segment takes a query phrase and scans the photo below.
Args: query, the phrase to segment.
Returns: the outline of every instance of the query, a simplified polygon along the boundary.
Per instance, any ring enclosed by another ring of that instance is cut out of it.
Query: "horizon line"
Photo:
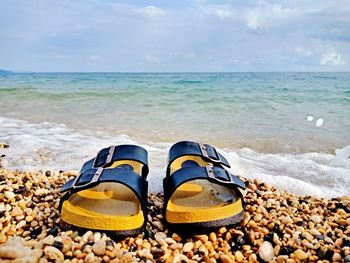
[[[7,71],[11,74],[12,73],[50,73],[63,74],[72,73],[81,74],[88,73],[92,74],[96,73],[117,74],[172,74],[201,74],[224,73],[350,73],[350,71],[32,71],[10,70],[0,69],[0,71],[2,70]]]

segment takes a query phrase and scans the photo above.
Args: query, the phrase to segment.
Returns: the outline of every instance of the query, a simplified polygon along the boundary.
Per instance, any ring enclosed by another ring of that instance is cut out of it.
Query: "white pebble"
[[[259,251],[259,255],[263,261],[264,260],[266,262],[270,262],[274,257],[274,251],[273,247],[271,243],[267,241],[266,241],[260,246]]]
[[[309,122],[313,121],[314,117],[310,115],[309,116],[308,114],[307,119]]]
[[[323,126],[324,122],[324,119],[320,118],[316,121],[316,126],[319,127]]]

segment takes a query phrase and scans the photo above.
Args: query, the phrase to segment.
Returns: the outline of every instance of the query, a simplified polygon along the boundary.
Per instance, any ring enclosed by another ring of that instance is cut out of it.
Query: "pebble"
[[[157,242],[161,244],[164,242],[166,241],[164,240],[168,237],[167,236],[164,232],[157,232],[154,236]]]
[[[183,247],[183,252],[188,253],[186,252],[190,252],[193,248],[193,246],[194,246],[192,242],[187,242]]]
[[[92,249],[95,254],[96,255],[101,256],[105,254],[106,248],[106,242],[103,240],[98,240],[92,247]]]
[[[46,189],[40,188],[38,189],[34,192],[35,197],[36,196],[40,196],[47,195],[48,194],[48,190]]]
[[[224,254],[220,256],[220,259],[222,263],[233,263],[234,261],[227,255]]]
[[[4,194],[5,197],[9,200],[11,200],[15,198],[15,194],[14,193],[10,191],[6,191]]]
[[[312,235],[316,236],[320,236],[321,234],[316,228],[312,228],[310,232]]]
[[[238,250],[237,250],[234,255],[235,255],[235,258],[236,262],[243,262],[244,261],[244,257],[242,253]]]
[[[310,217],[310,221],[311,220],[315,223],[320,223],[322,219],[321,218],[321,217],[317,215],[313,215]]]
[[[250,221],[251,217],[251,216],[247,211],[244,215],[244,217],[241,224],[243,226],[248,225],[246,224]]]
[[[305,260],[309,257],[308,256],[303,250],[299,249],[295,251],[294,254],[297,259],[303,261],[301,260]]]
[[[260,247],[259,252],[258,251],[260,258],[266,262],[270,262],[274,257],[274,251],[273,247],[271,243],[267,241],[264,241]]]
[[[199,240],[203,243],[207,242],[208,240],[209,239],[207,235],[203,234],[201,235],[194,235],[195,240]]]
[[[257,214],[255,215],[253,220],[257,222],[259,222],[263,217],[263,215],[261,214]]]
[[[55,261],[56,262],[63,262],[64,260],[64,256],[61,251],[56,248],[52,246],[46,246],[44,250],[44,254],[50,259]]]
[[[21,208],[16,206],[16,208],[15,206],[11,212],[11,214],[14,218],[15,217],[23,215],[23,212]]]
[[[95,258],[94,254],[92,252],[88,254],[85,258],[85,262],[88,263],[94,263],[96,261]]]

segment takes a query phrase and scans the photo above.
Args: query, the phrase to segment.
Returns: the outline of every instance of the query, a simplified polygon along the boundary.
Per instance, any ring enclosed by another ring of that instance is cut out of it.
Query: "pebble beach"
[[[242,178],[248,188],[244,191],[245,201],[245,213],[242,222],[235,226],[227,226],[219,229],[205,230],[201,233],[176,233],[167,228],[163,221],[162,211],[163,199],[162,194],[150,194],[148,198],[149,208],[147,227],[140,235],[131,237],[117,238],[109,233],[103,233],[96,231],[79,231],[72,229],[61,222],[58,207],[60,195],[59,191],[63,184],[78,173],[77,171],[42,171],[32,172],[10,171],[0,167],[0,261],[5,262],[163,262],[288,262],[350,262],[350,196],[327,199],[308,196],[299,196],[278,190],[258,180],[249,180]],[[9,146],[2,144],[1,149]]]

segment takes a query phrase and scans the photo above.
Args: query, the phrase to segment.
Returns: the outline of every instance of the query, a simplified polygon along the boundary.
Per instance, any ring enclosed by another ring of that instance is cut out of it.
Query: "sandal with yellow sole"
[[[62,220],[69,225],[72,225],[82,229],[89,229],[105,231],[110,231],[117,235],[124,236],[137,234],[141,232],[146,224],[147,214],[147,197],[148,183],[146,179],[148,172],[148,154],[146,150],[140,146],[130,145],[120,145],[118,146],[113,146],[101,150],[95,158],[90,160],[84,164],[79,175],[66,183],[60,191],[65,194],[61,198],[59,207]]]
[[[241,221],[244,213],[243,206],[243,198],[242,194],[238,188],[244,189],[246,184],[237,177],[228,172],[225,167],[229,168],[230,166],[226,158],[216,151],[214,147],[210,145],[186,141],[176,143],[172,146],[169,152],[169,160],[167,170],[167,175],[163,182],[164,194],[164,217],[169,226],[178,231],[195,231],[235,224]]]

